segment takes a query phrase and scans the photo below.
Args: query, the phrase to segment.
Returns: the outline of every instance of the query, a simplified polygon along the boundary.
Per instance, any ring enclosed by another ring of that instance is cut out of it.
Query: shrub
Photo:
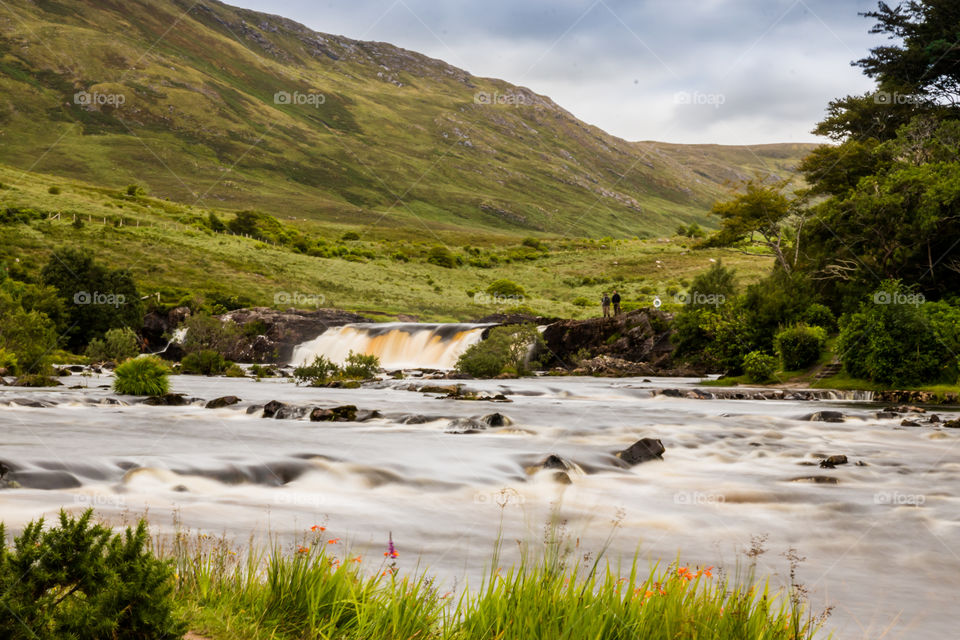
[[[861,306],[858,312],[844,316],[840,322],[840,331],[837,341],[837,351],[845,369],[851,376],[893,386],[912,386],[927,383],[945,382],[952,384],[957,380],[958,362],[957,355],[960,351],[960,338],[957,334],[960,323],[960,310],[943,302],[927,303],[895,281],[885,281]]]
[[[126,195],[133,197],[138,197],[146,195],[146,191],[141,185],[135,184],[129,184],[126,189]]]
[[[147,356],[128,360],[116,367],[113,387],[116,392],[128,395],[152,396],[163,395],[169,391],[168,368],[161,359],[155,356]]]
[[[776,370],[777,364],[777,359],[773,356],[764,353],[759,351],[753,351],[744,356],[743,363],[743,370],[749,381],[756,383],[761,383],[766,382],[772,379]]]
[[[508,371],[522,375],[528,372],[527,360],[531,354],[544,345],[543,337],[533,324],[496,327],[490,330],[487,338],[469,347],[459,358],[456,365],[457,371],[479,378],[493,377]]]
[[[319,386],[327,382],[333,378],[338,371],[337,365],[322,355],[317,355],[311,364],[307,365],[302,365],[294,369],[293,376],[296,384],[307,384],[311,386]]]
[[[490,284],[486,289],[487,293],[494,296],[507,297],[521,297],[525,296],[525,291],[522,286],[508,279],[498,279]]]
[[[457,266],[456,258],[450,250],[443,246],[437,245],[432,248],[428,254],[427,262],[445,268],[453,268]]]
[[[353,231],[345,232],[341,237],[341,241],[357,241],[361,238],[358,233]]]
[[[108,527],[91,522],[92,510],[88,510],[77,519],[60,512],[58,525],[45,530],[43,519],[29,523],[7,548],[4,527],[0,523],[0,607],[5,613],[0,616],[0,637],[12,640],[55,638],[134,640],[144,638],[171,640],[182,638],[187,627],[177,614],[179,608],[174,599],[174,572],[171,562],[157,559],[150,550],[147,525],[142,519],[135,528],[115,535]]]
[[[522,246],[528,247],[534,249],[538,251],[549,251],[549,248],[539,239],[531,237],[527,237],[522,240]]]
[[[227,377],[236,378],[247,377],[242,367],[234,363],[230,363],[228,367],[225,369],[224,374]]]
[[[138,337],[132,329],[125,327],[108,330],[103,339],[98,338],[91,341],[84,354],[94,362],[109,361],[121,362],[140,353]]]
[[[368,379],[373,377],[380,371],[380,363],[377,356],[360,354],[350,351],[346,359],[346,363],[342,369],[342,375],[347,378],[354,379]]]
[[[17,371],[17,356],[12,352],[0,347],[0,371],[4,371],[1,375],[8,375]]]
[[[595,303],[588,298],[584,296],[577,296],[572,302],[573,305],[580,307],[587,307],[591,306]]]
[[[831,309],[824,305],[815,303],[809,306],[803,315],[803,321],[810,326],[823,327],[829,334],[837,330],[837,320]]]
[[[190,353],[183,357],[181,364],[181,372],[185,374],[190,374],[210,376],[219,375],[227,370],[229,364],[217,351],[208,349]]]
[[[825,329],[821,327],[811,327],[804,324],[798,324],[790,328],[785,329],[776,334],[774,341],[775,350],[781,361],[782,368],[787,371],[804,369],[816,363],[825,345],[827,334]]]
[[[53,195],[57,195],[61,193],[61,188],[58,186],[52,186],[48,188],[48,193]]]
[[[187,331],[182,347],[186,353],[193,353],[206,350],[211,350],[223,354],[231,350],[239,338],[241,331],[237,324],[233,322],[225,322],[207,313],[199,313],[189,317],[184,321],[183,326]]]

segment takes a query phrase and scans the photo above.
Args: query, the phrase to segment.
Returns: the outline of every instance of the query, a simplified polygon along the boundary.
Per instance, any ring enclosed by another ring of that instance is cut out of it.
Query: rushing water
[[[512,404],[447,400],[408,390],[411,380],[389,381],[355,390],[302,388],[283,380],[172,378],[174,391],[205,399],[234,393],[243,403],[214,411],[199,404],[179,407],[110,404],[109,376],[80,379],[89,389],[28,390],[0,387],[0,457],[25,487],[0,491],[0,515],[15,528],[40,515],[93,506],[106,518],[148,511],[152,525],[169,532],[176,511],[185,526],[246,541],[250,533],[271,534],[287,545],[315,523],[378,558],[391,531],[406,569],[418,562],[451,584],[482,573],[499,530],[507,540],[539,540],[552,511],[583,550],[598,550],[618,520],[610,557],[639,555],[644,560],[735,567],[753,536],[769,536],[757,571],[783,586],[789,565],[782,554],[792,547],[807,558],[798,571],[816,609],[835,607],[827,625],[840,638],[902,638],[955,637],[960,567],[960,468],[956,449],[960,432],[931,425],[899,427],[900,420],[875,418],[878,405],[847,402],[700,400],[654,395],[650,389],[693,385],[693,381],[666,380],[555,378],[468,382],[469,388],[507,394]],[[382,412],[382,417],[364,422],[336,423],[266,419],[246,408],[276,399],[295,405],[329,407],[347,403]],[[622,470],[609,455],[645,436],[661,438],[666,448],[665,458]],[[496,412],[510,416],[514,425],[471,434],[444,433],[450,419]],[[555,453],[578,464],[569,484],[556,482],[550,470],[529,474],[526,468]],[[844,423],[810,422],[801,417],[826,408],[845,412]],[[816,455],[847,454],[850,464],[821,470]],[[420,424],[401,423],[410,414],[432,418]],[[13,399],[44,401],[48,407],[26,407]],[[836,485],[797,478],[835,478]]]
[[[356,323],[328,329],[315,339],[298,346],[294,351],[291,361],[294,366],[311,362],[316,355],[323,355],[335,363],[342,364],[351,352],[377,356],[382,366],[388,369],[399,369],[413,367],[430,367],[440,369],[452,369],[460,355],[468,348],[482,339],[484,331],[493,325],[487,324],[439,324],[394,322],[390,323]]]

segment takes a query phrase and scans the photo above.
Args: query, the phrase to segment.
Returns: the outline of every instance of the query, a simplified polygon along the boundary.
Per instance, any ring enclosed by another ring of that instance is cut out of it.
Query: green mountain
[[[812,145],[792,144],[734,147],[623,141],[575,118],[549,98],[497,79],[479,78],[443,62],[390,45],[318,33],[290,20],[203,0],[6,0],[0,22],[0,162],[17,168],[114,187],[139,182],[151,195],[201,207],[262,210],[284,218],[381,227],[488,230],[586,236],[628,236],[672,232],[680,222],[705,222],[710,203],[725,192],[727,182],[760,173],[786,177]]]

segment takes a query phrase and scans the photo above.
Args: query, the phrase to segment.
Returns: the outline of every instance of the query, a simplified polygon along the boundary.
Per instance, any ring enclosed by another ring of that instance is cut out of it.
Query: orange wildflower
[[[318,532],[316,531],[323,532],[327,529],[325,527],[317,525],[313,525],[311,528],[311,531]]]
[[[327,539],[327,544],[336,544],[340,542],[340,538],[332,538],[328,540]]]

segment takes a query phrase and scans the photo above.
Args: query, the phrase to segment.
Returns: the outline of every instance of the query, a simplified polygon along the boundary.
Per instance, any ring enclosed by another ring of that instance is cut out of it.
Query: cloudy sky
[[[873,85],[849,64],[885,39],[866,33],[873,22],[857,14],[876,7],[874,0],[230,0],[233,4],[292,18],[318,31],[360,39],[385,41],[439,58],[479,76],[498,77],[549,96],[578,117],[625,139],[734,144],[818,140],[808,132],[822,115],[828,99],[866,91]]]

